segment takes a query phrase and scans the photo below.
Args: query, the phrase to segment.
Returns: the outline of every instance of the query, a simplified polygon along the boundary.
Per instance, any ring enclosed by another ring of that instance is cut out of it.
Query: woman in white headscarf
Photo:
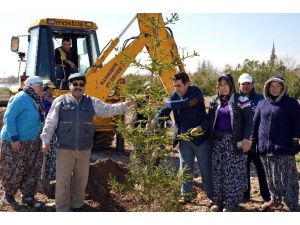
[[[31,76],[26,79],[24,88],[9,100],[6,111],[4,115],[4,124],[2,129],[0,138],[1,142],[1,166],[3,170],[3,174],[2,183],[5,193],[2,198],[2,202],[17,208],[18,204],[15,200],[15,195],[19,188],[22,194],[22,203],[35,207],[40,207],[41,203],[34,199],[34,195],[36,194],[38,182],[39,181],[42,162],[41,141],[39,136],[45,117],[45,113],[41,99],[41,95],[43,90],[43,81],[37,76]]]
[[[258,103],[253,120],[254,124],[252,137],[254,142],[257,142],[257,149],[260,156],[266,173],[267,181],[271,196],[271,200],[262,205],[262,210],[266,210],[273,208],[281,209],[281,211],[296,211],[298,207],[299,187],[297,175],[298,175],[295,156],[300,150],[299,140],[300,138],[300,106],[296,99],[287,95],[285,88],[285,82],[283,77],[279,74],[268,79],[264,86],[264,96],[265,98]]]

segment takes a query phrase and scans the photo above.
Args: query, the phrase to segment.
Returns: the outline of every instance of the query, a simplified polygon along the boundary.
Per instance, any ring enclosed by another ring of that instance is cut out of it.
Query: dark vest
[[[59,118],[58,125],[56,131],[57,136],[58,140],[58,148],[60,149],[83,150],[92,148],[93,144],[94,129],[93,120],[95,113],[91,98],[87,96],[83,96],[81,101],[77,104],[76,100],[70,96],[72,94],[67,94],[62,96],[59,113]]]

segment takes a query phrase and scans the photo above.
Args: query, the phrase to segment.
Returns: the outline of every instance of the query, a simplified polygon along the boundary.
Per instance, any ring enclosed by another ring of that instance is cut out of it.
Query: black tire
[[[6,100],[0,100],[0,107],[7,107],[8,101]]]
[[[120,152],[124,152],[125,148],[125,142],[123,137],[121,136],[123,135],[117,134],[116,135],[116,150]]]
[[[95,132],[93,142],[93,151],[101,151],[106,150],[111,148],[115,133],[111,131],[105,131],[107,132],[101,131],[97,132]]]

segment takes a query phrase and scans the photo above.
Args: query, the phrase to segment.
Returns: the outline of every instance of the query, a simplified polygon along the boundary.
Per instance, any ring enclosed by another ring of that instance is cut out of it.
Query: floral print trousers
[[[296,164],[295,156],[289,155],[279,155],[275,156],[261,156],[262,161],[266,174],[268,186],[271,194],[271,199],[280,203],[282,201],[292,210],[297,209],[298,203],[299,187],[298,180],[298,176]]]
[[[226,134],[221,136],[214,139],[212,149],[212,171],[214,191],[214,203],[218,205],[223,206],[232,209],[236,208],[243,200],[243,196],[248,184],[247,183],[247,172],[246,168],[247,154],[238,154],[234,151],[233,144],[233,138],[231,134]]]
[[[21,149],[17,151],[12,150],[10,142],[6,141],[1,142],[1,158],[0,162],[3,170],[2,183],[6,195],[13,196],[17,193],[19,188],[24,197],[32,197],[36,194],[38,183],[40,179],[42,162],[41,140],[38,138],[34,141],[25,141],[21,142]]]

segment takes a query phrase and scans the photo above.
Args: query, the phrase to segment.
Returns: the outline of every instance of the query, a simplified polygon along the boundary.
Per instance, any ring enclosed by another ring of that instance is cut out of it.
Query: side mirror
[[[11,39],[11,51],[12,51],[16,53],[18,53],[19,47],[19,37],[13,36]]]

